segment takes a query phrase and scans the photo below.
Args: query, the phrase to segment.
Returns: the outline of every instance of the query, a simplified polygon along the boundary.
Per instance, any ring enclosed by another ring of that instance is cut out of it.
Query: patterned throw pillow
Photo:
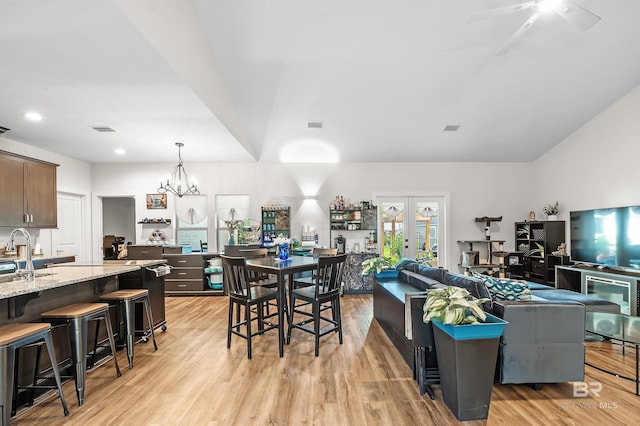
[[[527,281],[522,280],[499,278],[491,277],[491,283],[486,283],[489,291],[494,299],[512,301],[518,300],[519,301],[531,301],[531,294]]]

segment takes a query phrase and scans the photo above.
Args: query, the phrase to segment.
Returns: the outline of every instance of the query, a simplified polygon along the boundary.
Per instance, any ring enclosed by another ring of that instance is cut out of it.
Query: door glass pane
[[[404,256],[403,251],[404,228],[403,219],[403,215],[404,203],[400,202],[382,202],[381,206],[381,220],[383,232],[382,245],[382,253],[384,257],[389,257],[395,262]]]
[[[435,202],[424,202],[416,201],[415,227],[416,231],[415,246],[416,259],[420,260],[434,266],[438,265],[437,255],[438,253],[438,204]]]

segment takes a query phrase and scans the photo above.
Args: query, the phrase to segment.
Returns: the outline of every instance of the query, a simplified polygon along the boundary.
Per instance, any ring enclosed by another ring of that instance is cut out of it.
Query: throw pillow
[[[484,280],[493,299],[511,301],[531,301],[531,293],[527,281],[521,280],[501,278],[491,277],[487,277],[490,279]]]

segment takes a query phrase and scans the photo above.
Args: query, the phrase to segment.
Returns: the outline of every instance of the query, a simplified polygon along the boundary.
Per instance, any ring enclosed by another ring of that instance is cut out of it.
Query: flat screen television
[[[640,206],[609,208],[570,212],[570,241],[571,261],[578,262],[624,268],[640,269]]]

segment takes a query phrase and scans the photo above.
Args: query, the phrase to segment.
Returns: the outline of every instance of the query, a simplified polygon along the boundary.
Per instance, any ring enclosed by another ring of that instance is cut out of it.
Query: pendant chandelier
[[[183,161],[181,155],[181,149],[185,144],[176,141],[175,145],[178,146],[178,151],[179,161],[172,174],[169,179],[167,179],[166,183],[161,182],[160,186],[157,190],[158,193],[171,193],[179,197],[183,197],[185,195],[201,195],[196,184],[191,184],[187,173],[183,166]]]

